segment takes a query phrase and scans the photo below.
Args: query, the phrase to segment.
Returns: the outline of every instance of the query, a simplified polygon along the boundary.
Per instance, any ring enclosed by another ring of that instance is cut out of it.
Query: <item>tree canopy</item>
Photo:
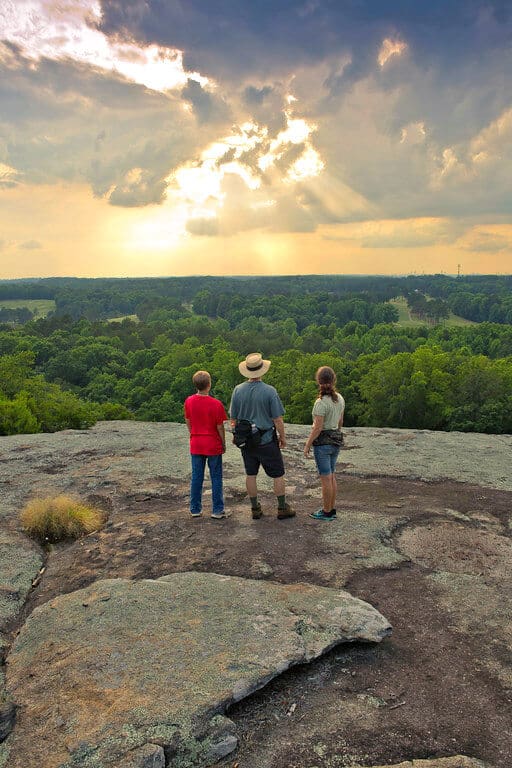
[[[161,421],[183,421],[183,401],[193,390],[191,376],[197,369],[207,369],[212,374],[213,392],[228,407],[232,389],[241,380],[237,363],[251,351],[259,351],[273,360],[266,380],[279,390],[289,422],[310,423],[316,388],[313,375],[320,365],[330,364],[337,372],[339,388],[347,401],[346,424],[504,433],[512,432],[512,326],[509,321],[491,322],[485,318],[471,326],[453,327],[443,322],[447,307],[454,308],[457,297],[482,295],[500,298],[493,306],[507,307],[510,297],[510,281],[500,277],[461,281],[443,276],[407,278],[409,305],[425,316],[425,324],[400,326],[396,307],[391,302],[401,278],[334,278],[330,275],[307,278],[174,278],[158,280],[99,281],[63,279],[40,281],[47,295],[52,292],[58,308],[52,316],[18,325],[0,324],[0,434],[87,427],[97,419],[126,418]],[[97,314],[135,310],[135,316],[108,322]],[[27,291],[33,299],[34,284],[15,281],[17,292]],[[0,290],[14,287],[0,282]]]

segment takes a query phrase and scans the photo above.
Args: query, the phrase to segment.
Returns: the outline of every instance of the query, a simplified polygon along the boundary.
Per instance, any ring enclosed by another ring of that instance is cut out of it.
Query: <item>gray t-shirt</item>
[[[272,441],[274,423],[273,419],[278,418],[284,415],[284,408],[275,388],[261,381],[247,381],[236,386],[233,392],[229,409],[230,417],[237,420],[246,419],[252,422],[261,430],[267,430],[262,436],[262,445]]]
[[[330,395],[325,395],[315,401],[312,412],[313,417],[318,416],[324,416],[323,429],[336,429],[345,408],[345,402],[343,397],[337,392],[338,399],[336,403],[333,401]]]

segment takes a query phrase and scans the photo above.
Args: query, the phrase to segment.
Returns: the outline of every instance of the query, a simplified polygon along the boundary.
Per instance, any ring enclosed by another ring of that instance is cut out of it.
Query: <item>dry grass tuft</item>
[[[56,496],[57,497],[35,498],[28,502],[22,511],[20,517],[23,528],[27,534],[43,543],[48,542],[56,542],[68,539],[75,539],[99,529],[105,521],[105,515],[101,510],[81,502],[77,499],[66,495]]]

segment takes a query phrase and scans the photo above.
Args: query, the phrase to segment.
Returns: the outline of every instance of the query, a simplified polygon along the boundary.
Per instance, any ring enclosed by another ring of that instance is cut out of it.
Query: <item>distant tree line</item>
[[[303,276],[251,277],[216,277],[204,276],[164,278],[89,279],[79,278],[51,278],[0,282],[0,299],[54,299],[56,306],[54,314],[78,319],[84,317],[91,321],[135,314],[144,321],[155,307],[180,313],[183,307],[193,306],[195,312],[214,318],[225,317],[233,328],[247,315],[247,306],[257,301],[258,309],[251,315],[273,319],[294,319],[300,326],[315,322],[342,324],[354,320],[364,323],[393,322],[391,307],[385,305],[395,296],[403,295],[414,301],[424,297],[427,306],[416,305],[418,316],[428,322],[442,320],[448,311],[472,321],[512,324],[512,276],[475,275],[459,277],[443,275],[375,276],[308,275]],[[347,302],[362,302],[357,306],[348,307]],[[318,313],[315,317],[312,312],[316,304]],[[302,309],[307,315],[307,321],[303,321]]]
[[[25,307],[20,307],[10,308],[0,307],[0,324],[3,323],[21,325],[28,322],[34,318],[34,313]]]
[[[228,406],[232,388],[241,380],[237,364],[249,351],[260,351],[273,360],[265,380],[277,387],[286,408],[286,420],[296,423],[310,423],[312,403],[316,392],[314,373],[320,364],[329,364],[337,371],[340,389],[347,400],[346,424],[502,433],[512,433],[512,325],[485,322],[465,327],[429,326],[405,327],[379,319],[388,305],[375,296],[365,299],[352,295],[326,297],[325,290],[303,294],[271,294],[240,302],[210,296],[215,292],[203,287],[208,294],[192,296],[192,303],[162,296],[152,309],[146,304],[141,321],[108,322],[59,315],[31,321],[18,329],[0,325],[0,434],[86,427],[98,419],[121,418],[160,421],[182,421],[183,399],[192,392],[192,372],[203,367],[212,373],[214,394]]]

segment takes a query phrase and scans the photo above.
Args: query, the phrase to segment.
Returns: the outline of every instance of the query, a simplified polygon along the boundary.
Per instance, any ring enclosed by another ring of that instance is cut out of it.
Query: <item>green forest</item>
[[[257,351],[273,361],[265,380],[276,387],[286,408],[286,422],[309,424],[316,392],[314,374],[319,365],[332,365],[338,376],[338,387],[346,401],[346,425],[505,433],[512,433],[512,276],[436,276],[380,277],[321,275],[241,278],[202,277],[139,279],[96,279],[63,278],[0,281],[0,435],[87,428],[100,419],[134,419],[150,421],[183,421],[183,401],[193,391],[191,377],[198,368],[212,373],[213,393],[228,407],[232,388],[242,380],[237,365],[249,352]],[[35,317],[29,306],[44,299],[53,309],[44,317]],[[401,323],[395,300],[405,301],[414,324]],[[450,316],[472,322],[451,325]]]

